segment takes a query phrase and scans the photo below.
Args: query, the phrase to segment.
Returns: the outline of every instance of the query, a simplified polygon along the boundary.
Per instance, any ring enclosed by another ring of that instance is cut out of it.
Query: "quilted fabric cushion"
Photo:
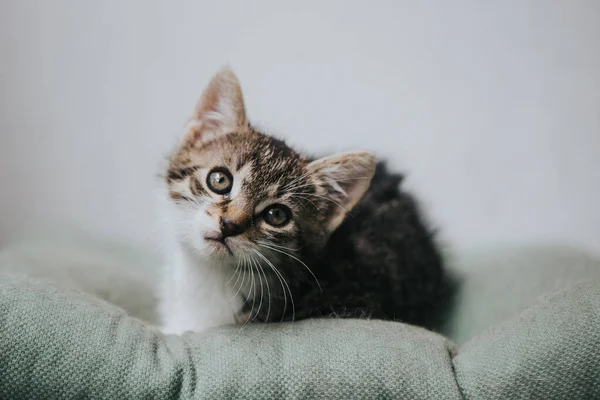
[[[600,399],[600,281],[584,281],[568,289],[546,297],[533,307],[498,325],[490,328],[460,348],[460,352],[453,360],[458,382],[466,399]]]
[[[42,248],[39,242],[34,252],[30,244],[0,252],[0,399],[134,398],[166,399],[275,398],[358,399],[381,398],[408,399],[527,399],[600,398],[600,268],[597,261],[565,251],[520,257],[503,250],[500,259],[487,252],[470,259],[475,265],[459,270],[465,281],[447,330],[466,343],[457,349],[451,341],[440,335],[400,323],[351,320],[316,320],[296,323],[223,328],[200,334],[164,336],[151,326],[153,319],[155,268],[147,268],[153,261],[127,249],[97,245],[87,248],[78,242],[79,253],[53,244]],[[506,320],[490,327],[494,316],[481,317],[484,308]],[[534,305],[518,313],[514,310],[533,301]],[[540,280],[551,282],[547,291]],[[123,306],[110,305],[99,296]],[[469,341],[476,327],[480,333]]]
[[[373,398],[414,399],[426,395],[445,399],[460,398],[451,365],[451,344],[442,337],[421,329],[397,323],[350,320],[317,320],[285,325],[256,325],[243,328],[222,328],[207,333],[167,337],[120,310],[86,295],[67,291],[44,283],[34,283],[4,276],[0,281],[0,398],[17,400],[42,398],[63,399],[82,398],[105,399],[253,399],[276,398],[364,399]]]
[[[3,276],[0,282],[0,398],[13,399],[51,398],[56,399],[86,398],[103,399],[137,398],[154,399],[251,399],[274,398],[353,399],[385,398],[404,399],[554,399],[575,398],[588,399],[600,397],[600,287],[599,282],[585,282],[548,298],[516,318],[486,332],[456,352],[449,341],[436,334],[400,323],[350,320],[317,320],[291,324],[218,329],[202,334],[164,336],[146,324],[99,300],[49,285]]]

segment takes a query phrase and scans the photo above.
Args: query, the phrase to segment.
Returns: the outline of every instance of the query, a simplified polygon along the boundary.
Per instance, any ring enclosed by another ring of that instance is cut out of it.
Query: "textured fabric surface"
[[[454,362],[458,382],[466,399],[600,399],[600,281],[586,281],[569,289],[549,296],[518,316],[488,330],[462,347]]]
[[[166,337],[114,307],[86,296],[59,289],[45,283],[33,283],[6,276],[0,276],[0,399],[67,399],[78,398],[119,399],[132,398],[165,399],[253,399],[276,398],[353,399],[405,399],[428,398],[460,399],[450,360],[451,347],[446,339],[430,332],[403,324],[349,320],[318,320],[292,324],[219,329],[208,333]]]
[[[254,326],[218,329],[202,334],[164,337],[143,320],[154,322],[156,268],[151,259],[127,247],[79,239],[69,239],[70,247],[55,241],[23,243],[0,252],[0,399],[101,399],[302,398],[345,399],[362,398],[429,399],[600,399],[600,263],[578,251],[560,248],[503,249],[458,257],[457,270],[464,281],[446,332],[466,343],[456,350],[450,342],[439,335],[399,323],[345,320],[320,320],[284,325]],[[105,303],[97,297],[119,304],[121,308]]]
[[[30,277],[59,285],[68,289],[77,289],[116,305],[125,310],[128,314],[152,323],[158,323],[157,308],[157,288],[159,280],[159,258],[144,248],[140,248],[131,244],[107,239],[76,230],[75,229],[53,229],[52,233],[42,232],[35,236],[29,236],[1,249],[0,250],[0,273]]]
[[[546,294],[569,288],[583,279],[600,279],[600,261],[586,252],[570,247],[558,245],[539,245],[535,246],[501,246],[460,253],[453,265],[453,269],[459,276],[461,284],[451,315],[447,320],[443,333],[460,346],[480,333],[493,324],[504,321],[537,301]]]

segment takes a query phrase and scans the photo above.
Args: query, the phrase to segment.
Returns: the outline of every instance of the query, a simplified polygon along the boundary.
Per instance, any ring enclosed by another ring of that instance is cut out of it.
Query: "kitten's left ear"
[[[376,157],[370,152],[347,152],[319,159],[310,163],[307,167],[317,185],[325,193],[319,193],[333,201],[333,207],[326,223],[327,228],[330,234],[341,224],[345,217],[362,197],[368,188],[376,169]]]
[[[198,102],[191,120],[187,127],[184,141],[196,144],[204,144],[218,137],[235,131],[248,126],[241,87],[237,77],[231,69],[223,67],[213,78],[204,91]]]

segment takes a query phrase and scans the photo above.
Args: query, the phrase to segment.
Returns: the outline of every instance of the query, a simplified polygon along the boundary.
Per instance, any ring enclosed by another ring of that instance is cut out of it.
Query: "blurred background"
[[[24,233],[50,226],[77,226],[93,232],[152,246],[160,235],[156,228],[156,190],[162,183],[157,177],[203,87],[220,66],[231,65],[242,82],[249,115],[255,124],[312,153],[363,148],[372,149],[390,160],[393,167],[408,173],[407,184],[418,193],[433,224],[441,229],[443,241],[457,248],[511,242],[562,242],[600,251],[600,0],[313,1],[130,1],[2,0],[0,8],[0,245]]]

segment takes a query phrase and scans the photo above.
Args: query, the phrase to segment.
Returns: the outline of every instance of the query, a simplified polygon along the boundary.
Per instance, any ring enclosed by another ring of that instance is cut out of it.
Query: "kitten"
[[[446,291],[442,259],[412,197],[398,189],[403,177],[391,173],[367,151],[348,152],[313,160],[293,150],[282,141],[258,132],[247,121],[240,84],[232,71],[223,68],[212,80],[204,92],[177,148],[171,156],[165,178],[168,189],[170,228],[162,304],[163,329],[167,333],[198,332],[228,324],[298,320],[303,318],[328,316],[391,319],[427,326],[431,325]]]

